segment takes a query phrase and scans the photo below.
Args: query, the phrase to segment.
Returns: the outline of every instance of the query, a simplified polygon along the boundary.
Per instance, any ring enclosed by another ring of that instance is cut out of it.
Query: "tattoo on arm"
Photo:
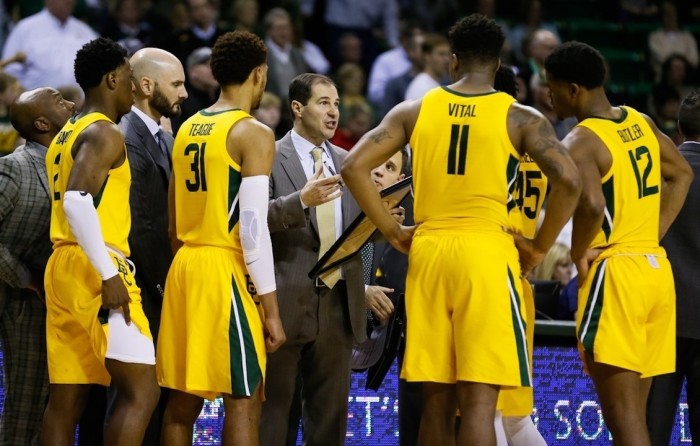
[[[391,139],[392,137],[386,129],[378,129],[378,131],[374,133],[371,137],[371,140],[376,144],[380,144],[383,140],[387,139]]]
[[[560,157],[568,155],[564,147],[559,141],[550,123],[544,118],[532,116],[527,120],[526,124],[537,125],[537,134],[528,152],[549,179],[553,181],[557,181],[563,173],[564,169]],[[525,118],[521,122],[525,123]]]

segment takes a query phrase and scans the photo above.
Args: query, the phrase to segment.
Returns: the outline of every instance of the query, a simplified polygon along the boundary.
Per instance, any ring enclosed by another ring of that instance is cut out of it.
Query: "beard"
[[[154,90],[153,96],[150,101],[150,106],[159,113],[163,116],[167,118],[171,118],[180,116],[181,112],[181,101],[174,102],[170,102],[160,90],[157,85]]]

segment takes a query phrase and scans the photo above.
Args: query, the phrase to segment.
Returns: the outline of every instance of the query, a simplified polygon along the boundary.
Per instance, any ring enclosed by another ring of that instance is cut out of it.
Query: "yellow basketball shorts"
[[[643,252],[626,252],[621,248],[610,248],[602,253],[600,257],[593,263],[584,283],[579,291],[577,321],[577,334],[580,346],[587,352],[592,354],[594,361],[641,373],[642,378],[673,372],[675,368],[675,345],[676,327],[675,292],[671,266],[662,247],[647,249]]]
[[[241,254],[231,249],[208,246],[193,247],[184,246],[178,250],[167,276],[158,342],[156,368],[159,384],[163,387],[175,389],[212,400],[222,394],[238,396],[251,396],[263,380],[266,363],[266,353],[261,312]]]
[[[45,274],[45,283],[47,314],[47,353],[50,382],[54,384],[98,384],[106,386],[110,384],[110,376],[105,367],[105,359],[109,338],[108,311],[101,310],[102,301],[101,296],[102,280],[82,250],[78,245],[64,245],[56,248],[49,259]],[[129,306],[132,325],[136,326],[141,335],[146,337],[152,342],[149,326],[141,304],[140,290],[124,258],[114,253],[109,253],[131,298]],[[152,364],[152,351],[151,358],[126,362],[140,362]]]
[[[425,230],[414,237],[410,253],[406,287],[407,329],[405,358],[401,376],[408,381],[422,381],[442,383],[455,383],[459,381],[479,382],[505,386],[529,386],[531,381],[526,340],[526,325],[518,258],[512,237],[504,232],[494,231]]]
[[[497,405],[497,409],[501,410],[503,416],[528,416],[532,414],[534,403],[533,387],[507,387],[501,389]],[[529,357],[528,357],[530,368],[532,371],[534,344],[535,310],[535,304],[532,286],[526,278],[522,278],[523,301],[526,315],[526,335]]]

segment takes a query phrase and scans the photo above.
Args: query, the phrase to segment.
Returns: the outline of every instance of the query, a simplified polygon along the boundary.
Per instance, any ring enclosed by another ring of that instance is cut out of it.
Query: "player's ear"
[[[107,83],[108,88],[113,90],[116,89],[117,81],[117,75],[116,71],[111,71],[105,75],[106,85]]]

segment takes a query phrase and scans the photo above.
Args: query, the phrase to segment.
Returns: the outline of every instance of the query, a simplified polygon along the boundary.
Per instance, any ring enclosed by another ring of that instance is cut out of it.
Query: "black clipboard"
[[[377,230],[376,226],[371,221],[362,211],[308,273],[308,276],[313,279],[324,272],[344,263],[358,253],[362,247],[373,237]],[[411,191],[412,177],[410,176],[380,191],[380,196],[383,201],[388,202],[389,209],[400,206],[401,204]]]

